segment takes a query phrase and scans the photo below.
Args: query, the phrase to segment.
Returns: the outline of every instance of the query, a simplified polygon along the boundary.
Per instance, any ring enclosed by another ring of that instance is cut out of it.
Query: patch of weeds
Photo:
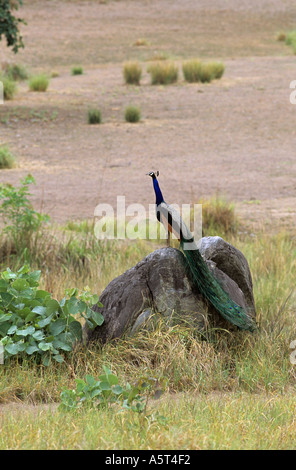
[[[0,169],[10,169],[16,166],[16,159],[15,157],[8,147],[4,145],[5,146],[0,146]]]
[[[47,76],[43,74],[39,74],[41,75],[36,75],[31,77],[29,81],[29,87],[31,91],[38,92],[45,92],[47,89],[49,85],[49,80]]]
[[[139,122],[141,118],[141,111],[138,107],[134,106],[130,105],[132,106],[128,106],[125,110],[125,119],[127,122],[134,123]]]
[[[161,84],[165,85],[170,84],[177,82],[178,78],[178,69],[176,65],[172,62],[158,62],[154,64],[150,64],[147,70],[151,77],[151,85]]]
[[[99,109],[95,108],[92,108],[88,110],[88,123],[91,124],[98,124],[102,123],[102,117],[101,112]]]
[[[139,63],[137,62],[129,62],[124,65],[123,72],[124,79],[126,84],[128,84],[139,85],[142,75],[142,69]]]

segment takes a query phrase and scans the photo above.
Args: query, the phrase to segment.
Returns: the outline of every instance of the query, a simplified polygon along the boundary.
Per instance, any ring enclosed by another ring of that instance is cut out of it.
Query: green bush
[[[88,110],[88,123],[91,124],[100,124],[102,121],[102,117],[101,112],[99,109],[93,108]]]
[[[31,91],[40,92],[45,92],[47,89],[49,85],[49,80],[47,76],[43,74],[39,74],[41,75],[32,76],[29,81],[29,87]]]
[[[141,117],[141,112],[139,108],[135,106],[128,106],[125,110],[125,119],[127,122],[134,123],[139,122]]]
[[[76,75],[81,75],[83,74],[83,70],[82,66],[74,66],[71,71],[71,73],[73,76]]]
[[[136,385],[132,386],[128,383],[120,386],[118,377],[107,367],[103,365],[104,373],[100,375],[97,379],[91,375],[86,375],[85,380],[80,379],[76,379],[76,390],[64,388],[60,395],[61,400],[60,409],[64,411],[68,411],[80,409],[84,407],[108,408],[115,403],[123,405],[119,412],[125,409],[140,413],[146,414],[148,401],[149,397],[159,398],[167,386],[167,379],[162,377],[161,381],[149,376],[142,377],[138,380]]]
[[[0,215],[4,223],[3,233],[8,234],[14,242],[16,248],[24,248],[30,244],[31,237],[33,233],[38,231],[44,222],[49,221],[49,216],[41,214],[33,209],[32,203],[29,200],[29,185],[36,182],[30,174],[28,176],[21,180],[21,186],[16,188],[10,184],[0,184],[0,200],[1,204],[0,209]]]
[[[15,156],[11,153],[10,149],[6,146],[0,146],[0,169],[11,168],[13,168],[16,164],[16,160]]]
[[[126,84],[130,84],[139,85],[140,83],[141,78],[142,74],[142,69],[139,63],[137,62],[129,62],[124,65],[123,71],[124,79]]]
[[[183,75],[185,80],[190,83],[196,82],[200,82],[200,77],[201,61],[197,60],[198,59],[195,59],[187,61],[182,65]]]
[[[221,62],[214,62],[204,63],[196,59],[194,59],[185,62],[182,67],[184,79],[189,82],[210,82],[215,79],[220,79],[223,75],[225,68],[224,64]]]
[[[174,63],[170,62],[159,62],[152,64],[150,64],[147,70],[151,77],[151,85],[161,84],[165,85],[175,83],[178,79],[178,68]]]
[[[90,308],[95,304],[102,306],[97,295],[90,295],[89,288],[80,293],[76,288],[65,291],[65,296],[60,302],[52,298],[50,293],[38,288],[41,271],[30,271],[28,266],[24,266],[14,273],[8,268],[0,274],[0,343],[4,351],[4,359],[8,360],[12,356],[22,356],[27,355],[37,357],[37,361],[41,360],[44,365],[49,365],[51,358],[59,362],[63,362],[64,354],[71,351],[76,340],[82,340],[82,325],[76,318],[82,317],[91,329],[103,323],[103,317],[99,312],[95,312]]]
[[[285,40],[285,44],[288,45],[294,45],[292,44],[296,43],[296,30],[293,30],[291,31],[287,33],[286,32]]]

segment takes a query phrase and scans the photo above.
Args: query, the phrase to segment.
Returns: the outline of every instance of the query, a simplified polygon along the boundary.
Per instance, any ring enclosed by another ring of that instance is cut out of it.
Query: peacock
[[[165,202],[157,179],[159,172],[152,171],[146,174],[152,178],[154,190],[156,198],[156,212],[157,220],[164,225],[168,233],[168,246],[170,243],[170,234],[173,233],[178,239],[180,243],[180,247],[184,254],[186,262],[191,272],[193,282],[202,294],[224,318],[236,326],[240,329],[254,331],[256,327],[255,323],[246,310],[234,302],[223,288],[217,279],[213,275],[203,258],[200,252],[192,234],[182,219],[178,211]]]

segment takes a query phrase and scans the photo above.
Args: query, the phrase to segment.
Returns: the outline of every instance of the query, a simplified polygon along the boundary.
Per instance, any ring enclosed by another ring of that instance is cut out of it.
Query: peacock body
[[[157,179],[158,173],[150,172],[148,175],[152,177],[156,200],[156,214],[158,221],[162,223],[168,231],[168,233],[174,233],[180,242],[180,246],[185,256],[186,262],[191,273],[193,283],[202,294],[225,319],[235,325],[240,329],[253,331],[256,327],[254,320],[243,307],[234,302],[223,288],[217,279],[213,275],[203,258],[200,252],[192,234],[182,219],[178,211],[165,202]]]

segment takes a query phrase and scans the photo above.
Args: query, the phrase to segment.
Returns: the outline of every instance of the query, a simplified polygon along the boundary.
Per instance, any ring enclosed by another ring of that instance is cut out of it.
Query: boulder
[[[84,326],[84,337],[86,341],[98,341],[102,343],[121,336],[125,332],[133,333],[142,326],[147,324],[152,314],[156,313],[171,321],[177,318],[181,320],[189,317],[201,329],[210,326],[237,329],[233,325],[226,321],[204,298],[194,285],[192,286],[183,253],[179,250],[171,247],[165,247],[151,253],[136,265],[109,283],[99,298],[104,307],[93,307],[101,312],[104,318],[103,325],[94,329]],[[199,247],[201,253],[214,275],[235,301],[247,310],[252,317],[256,316],[251,273],[246,259],[240,251],[219,237],[205,237],[200,240]]]

